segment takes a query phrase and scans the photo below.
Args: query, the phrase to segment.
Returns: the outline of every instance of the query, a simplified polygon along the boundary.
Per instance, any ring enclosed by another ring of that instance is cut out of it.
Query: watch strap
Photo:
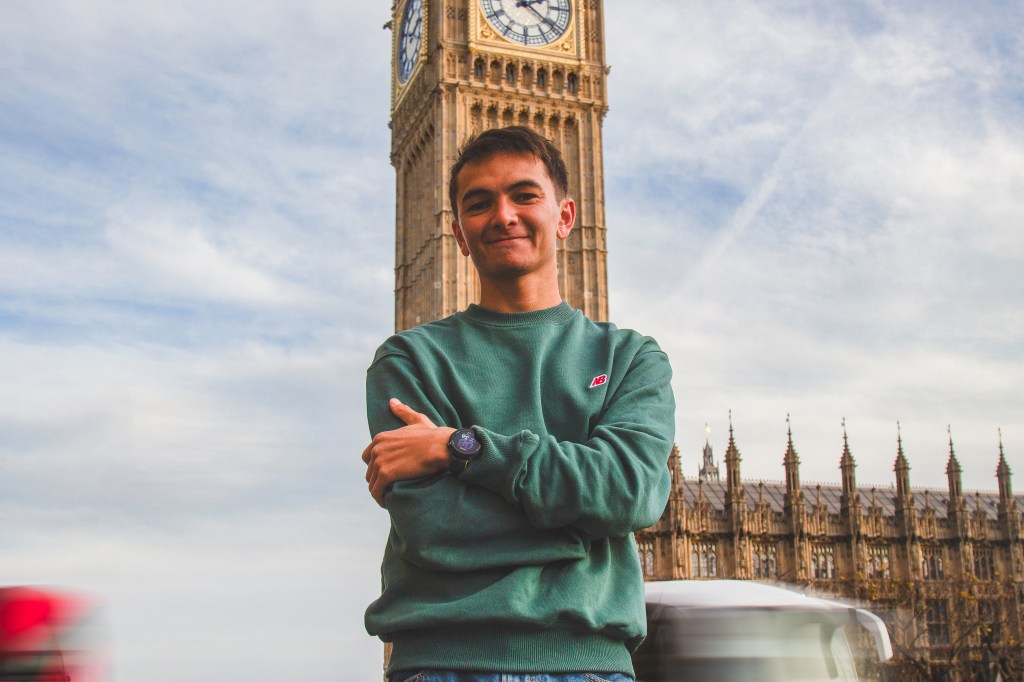
[[[471,458],[464,458],[450,453],[448,468],[450,473],[457,478],[467,469]]]

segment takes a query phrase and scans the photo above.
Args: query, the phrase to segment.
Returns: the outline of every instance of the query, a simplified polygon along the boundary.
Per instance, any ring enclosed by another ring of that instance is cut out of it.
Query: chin
[[[530,273],[532,268],[525,264],[518,263],[482,264],[477,263],[478,274],[482,277],[498,280],[506,280],[519,278]]]

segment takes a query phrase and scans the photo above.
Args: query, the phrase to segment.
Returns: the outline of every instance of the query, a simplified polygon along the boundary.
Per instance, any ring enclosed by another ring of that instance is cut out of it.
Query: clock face
[[[480,0],[482,9],[488,21],[495,30],[509,40],[528,46],[537,46],[550,44],[565,34],[569,26],[571,15],[571,0]]]
[[[402,18],[399,40],[398,69],[399,80],[403,83],[408,79],[417,60],[422,37],[423,21],[423,9],[422,0],[409,0]]]

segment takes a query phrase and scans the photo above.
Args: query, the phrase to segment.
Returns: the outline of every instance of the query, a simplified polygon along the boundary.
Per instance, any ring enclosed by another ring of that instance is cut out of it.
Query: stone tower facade
[[[495,126],[526,125],[545,135],[562,151],[570,174],[570,193],[577,202],[577,223],[569,238],[559,244],[559,284],[563,298],[595,320],[607,320],[608,312],[602,146],[602,122],[607,109],[603,0],[550,0],[522,4],[511,0],[399,0],[392,6],[393,62],[391,113],[391,159],[396,171],[395,330],[405,329],[455,313],[478,299],[479,285],[471,261],[460,253],[450,227],[453,216],[448,201],[447,174],[461,144],[472,134]]]

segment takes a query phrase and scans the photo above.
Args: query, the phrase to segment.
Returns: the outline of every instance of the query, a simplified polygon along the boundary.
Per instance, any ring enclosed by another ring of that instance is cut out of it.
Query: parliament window
[[[811,551],[811,561],[812,575],[814,579],[834,579],[836,576],[836,571],[833,546],[825,544],[813,544]]]
[[[652,543],[647,541],[638,543],[638,548],[642,570],[645,577],[653,577],[655,574],[655,561],[653,547]]]
[[[716,548],[713,542],[695,542],[691,552],[691,577],[713,578],[717,576],[717,563]]]
[[[755,579],[771,579],[776,578],[778,574],[777,568],[776,543],[754,543],[752,554],[752,574]]]
[[[537,87],[541,88],[545,88],[547,84],[547,71],[542,68],[537,71],[536,81]]]
[[[865,568],[865,574],[867,578],[878,580],[884,580],[890,578],[890,562],[889,547],[884,545],[869,545],[867,549],[867,564]]]
[[[577,94],[578,86],[578,78],[575,72],[569,72],[567,79],[567,89],[569,93],[574,95]]]
[[[978,616],[980,631],[983,639],[987,641],[999,639],[1001,632],[1000,625],[1001,617],[1000,608],[998,600],[983,599],[978,601]]]
[[[930,646],[941,646],[948,645],[950,641],[949,620],[947,604],[945,600],[937,599],[928,599],[926,607],[926,624]]]
[[[942,548],[939,546],[922,547],[922,577],[926,580],[940,580],[944,578],[944,571],[942,555]]]
[[[995,565],[993,551],[992,547],[982,546],[974,546],[974,572],[976,579],[989,581],[995,579]]]

